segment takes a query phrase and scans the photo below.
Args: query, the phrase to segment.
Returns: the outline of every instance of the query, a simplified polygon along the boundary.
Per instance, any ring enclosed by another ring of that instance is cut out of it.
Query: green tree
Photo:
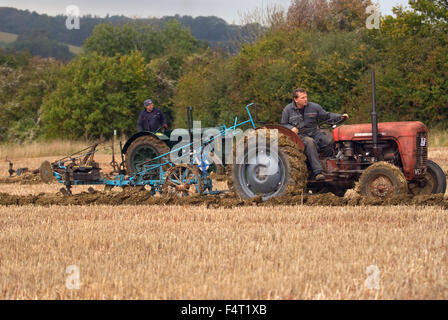
[[[195,119],[202,121],[202,126],[214,126],[223,122],[229,123],[234,115],[231,108],[228,106],[233,106],[232,92],[237,92],[231,86],[233,76],[233,71],[225,55],[208,50],[205,53],[192,55],[187,59],[186,66],[186,72],[180,79],[177,88],[177,93],[174,98],[174,103],[175,127],[187,127],[185,114],[186,107],[193,106],[194,110]]]
[[[448,81],[445,71],[448,64],[448,39],[446,31],[447,22],[440,19],[440,14],[443,10],[439,2],[417,1],[411,2],[413,10],[394,9],[395,17],[389,16],[383,20],[380,32],[371,30],[369,41],[375,49],[378,90],[378,103],[382,120],[420,120],[431,126],[445,123],[448,117]]]
[[[148,60],[163,53],[163,42],[161,34],[156,28],[150,25],[143,25],[142,23],[130,22],[120,26],[116,26],[111,23],[105,23],[95,26],[91,36],[87,38],[84,44],[84,49],[88,52],[96,52],[99,54],[112,57],[118,54],[124,55],[136,51],[144,52],[144,56]]]
[[[179,55],[187,55],[196,51],[200,46],[200,42],[192,36],[189,30],[181,25],[176,19],[168,22],[161,28],[151,25],[146,25],[140,22],[130,22],[120,26],[115,26],[111,23],[100,24],[95,27],[92,34],[86,41],[84,45],[86,52],[94,52],[107,56],[114,56],[117,54],[128,54],[134,51],[141,51],[147,61],[164,56],[175,51]]]
[[[448,0],[410,0],[409,3],[412,8],[417,11],[422,13],[428,20],[427,21],[434,23],[441,22],[445,27],[448,22]]]
[[[2,49],[0,49],[0,65],[14,69],[21,67],[23,67],[29,64],[31,56],[29,52],[8,52]]]
[[[0,141],[18,143],[37,139],[42,130],[41,113],[41,105],[44,97],[55,89],[60,75],[61,64],[53,59],[32,58],[26,54],[5,54],[0,52],[0,88]]]
[[[207,48],[191,35],[190,30],[181,25],[177,20],[171,20],[165,22],[162,27],[147,25],[137,22],[128,23],[122,26],[115,26],[111,24],[101,24],[96,27],[91,37],[87,39],[85,46],[86,52],[95,52],[102,55],[111,57],[117,55],[125,55],[135,50],[141,51],[151,70],[153,70],[154,80],[156,84],[153,93],[159,102],[159,106],[164,109],[168,118],[172,119],[172,101],[176,88],[178,79],[182,76],[183,72],[184,64],[188,56],[194,53],[202,52]]]
[[[140,52],[132,52],[128,55],[105,57],[95,53],[80,56],[68,64],[63,70],[64,76],[55,91],[45,99],[42,108],[42,120],[44,124],[44,133],[47,138],[63,137],[74,139],[82,137],[87,139],[108,138],[112,136],[114,129],[118,129],[121,134],[129,135],[135,133],[138,114],[141,109],[142,102],[152,94],[156,85],[153,72],[145,63],[144,58]]]

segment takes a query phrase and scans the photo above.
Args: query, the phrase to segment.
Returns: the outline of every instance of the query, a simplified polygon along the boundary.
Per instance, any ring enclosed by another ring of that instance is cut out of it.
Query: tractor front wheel
[[[148,161],[170,152],[170,150],[166,143],[153,136],[143,136],[133,141],[127,150],[125,162],[127,171],[129,175],[131,175],[139,172],[139,165],[140,165]]]
[[[386,162],[379,162],[372,165],[365,170],[361,176],[358,183],[357,190],[360,195],[368,197],[373,197],[386,199],[398,195],[407,194],[408,190],[408,183],[403,173],[398,167]]]
[[[428,164],[427,171],[423,179],[419,181],[412,181],[409,185],[409,190],[412,195],[420,195],[441,194],[445,194],[446,190],[446,176],[444,172],[437,163],[436,163],[428,159]]]

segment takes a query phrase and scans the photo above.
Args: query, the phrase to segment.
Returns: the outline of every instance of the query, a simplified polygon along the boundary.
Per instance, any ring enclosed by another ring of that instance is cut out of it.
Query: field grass
[[[66,44],[68,47],[70,52],[76,55],[78,55],[82,53],[83,51],[82,47]]]
[[[437,129],[438,130],[434,130],[430,131],[429,138],[429,146],[438,147],[448,147],[448,131]]]
[[[4,160],[7,156],[9,159],[25,159],[41,157],[52,157],[72,154],[90,146],[95,142],[89,141],[81,141],[59,140],[51,140],[53,141],[36,142],[32,142],[19,145],[20,144],[0,144],[0,159]],[[112,154],[111,142],[108,142],[98,147],[98,154]],[[115,152],[119,154],[120,147],[118,138],[115,144]],[[126,141],[126,138],[122,138],[123,146]]]
[[[22,207],[0,208],[1,242],[0,261],[0,299],[444,299],[448,299],[447,213],[437,208],[427,208],[420,210],[407,206],[398,208],[378,207],[333,208],[313,207],[240,208],[236,210],[177,207],[74,207],[62,208]],[[73,265],[79,268],[80,290],[68,290],[66,268]],[[366,286],[366,281],[373,278],[366,273],[369,266],[378,267],[377,288]]]
[[[0,32],[0,42],[8,43],[12,43],[16,41],[18,37],[18,36],[19,35],[5,32]]]

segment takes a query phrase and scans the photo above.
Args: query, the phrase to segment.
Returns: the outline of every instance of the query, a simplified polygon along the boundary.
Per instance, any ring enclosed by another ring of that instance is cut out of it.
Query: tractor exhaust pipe
[[[375,76],[375,72],[376,71],[372,70],[372,120],[372,129],[373,145],[374,155],[377,161],[379,159],[378,138],[378,120],[376,110],[376,91]]]

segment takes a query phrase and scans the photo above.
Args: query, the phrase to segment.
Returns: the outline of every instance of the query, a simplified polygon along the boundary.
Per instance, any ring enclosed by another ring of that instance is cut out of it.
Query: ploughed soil
[[[221,195],[211,196],[199,196],[195,195],[187,197],[169,196],[151,196],[149,191],[136,188],[127,188],[120,192],[113,191],[103,192],[95,191],[91,193],[85,192],[73,195],[65,195],[60,192],[53,194],[43,193],[36,195],[15,195],[0,193],[0,205],[10,206],[15,205],[23,206],[28,205],[50,206],[55,205],[65,206],[74,205],[110,205],[114,206],[125,205],[167,205],[200,206],[206,205],[207,207],[216,208],[222,207],[229,208],[247,206],[273,206],[290,205],[295,206],[299,205],[314,206],[361,206],[365,205],[376,206],[406,205],[425,206],[437,206],[448,210],[448,199],[444,199],[444,195],[432,195],[418,196],[404,195],[388,199],[370,198],[355,196],[340,198],[331,193],[314,195],[290,194],[263,202],[261,197],[245,200],[240,199],[232,192]],[[40,176],[30,173],[26,173],[20,176],[9,177],[0,179],[0,184],[12,184],[31,185],[42,184]],[[225,181],[227,176],[213,176],[214,181]]]
[[[230,193],[217,196],[191,196],[187,197],[169,196],[151,196],[149,191],[133,188],[128,188],[121,192],[98,192],[100,191],[85,192],[73,195],[65,195],[59,192],[55,194],[43,194],[23,196],[0,193],[0,205],[11,206],[22,206],[29,205],[48,206],[57,205],[61,206],[78,205],[110,205],[114,206],[127,205],[161,205],[206,206],[210,208],[229,208],[247,206],[275,206],[290,205],[295,206],[299,205],[312,206],[361,206],[365,205],[378,206],[412,205],[417,206],[436,206],[444,209],[448,209],[448,199],[444,199],[443,195],[416,196],[406,195],[388,199],[378,199],[355,196],[350,198],[341,198],[331,194],[307,195],[289,195],[282,197],[273,198],[265,202],[259,197],[246,200],[238,199],[234,194]]]
[[[41,184],[43,183],[41,178],[39,174],[35,174],[28,172],[19,176],[15,176],[0,178],[0,184],[12,184],[31,185]]]

